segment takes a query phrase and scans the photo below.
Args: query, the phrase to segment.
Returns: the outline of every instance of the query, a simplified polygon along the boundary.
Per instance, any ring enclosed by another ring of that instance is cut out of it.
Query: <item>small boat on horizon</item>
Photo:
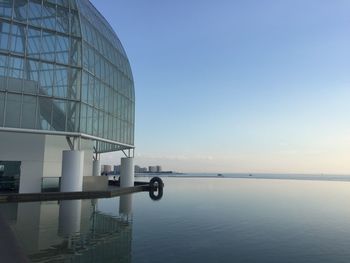
[[[216,175],[218,176],[223,176],[223,175],[219,173],[219,174]]]

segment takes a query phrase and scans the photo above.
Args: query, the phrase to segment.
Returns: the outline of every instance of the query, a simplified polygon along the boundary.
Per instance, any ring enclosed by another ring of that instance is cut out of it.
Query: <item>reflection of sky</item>
[[[60,259],[62,255],[73,262],[114,262],[114,258],[118,262],[163,262],[281,262],[348,262],[350,257],[350,209],[347,204],[350,199],[350,182],[311,181],[301,180],[205,178],[164,178],[165,185],[163,198],[159,201],[152,201],[146,192],[132,194],[133,204],[128,210],[133,213],[132,221],[123,221],[124,216],[118,215],[120,198],[99,199],[95,208],[98,213],[93,213],[95,201],[87,200],[75,200],[71,203],[63,202],[24,203],[18,204],[0,204],[0,211],[8,221],[25,250],[33,261],[46,258]],[[71,207],[81,207],[80,214]],[[79,218],[80,225],[71,220]]]
[[[349,19],[350,3],[346,1],[291,0],[281,1],[270,0],[264,1],[224,0],[219,2],[198,0],[190,1],[165,1],[157,0],[150,2],[141,0],[116,2],[92,1],[117,31],[126,49],[132,65],[136,87],[136,132],[137,162],[142,165],[161,164],[168,169],[184,171],[221,172],[304,172],[345,173],[350,170],[350,139],[349,102],[350,36]]]
[[[140,262],[149,255],[148,251],[155,247],[161,247],[161,251],[153,262],[338,262],[347,261],[350,257],[348,248],[350,244],[350,210],[347,204],[350,197],[350,183],[310,181],[235,179],[177,179],[166,178],[163,199],[159,202],[152,202],[141,194],[135,195],[134,204],[133,239],[133,261]]]

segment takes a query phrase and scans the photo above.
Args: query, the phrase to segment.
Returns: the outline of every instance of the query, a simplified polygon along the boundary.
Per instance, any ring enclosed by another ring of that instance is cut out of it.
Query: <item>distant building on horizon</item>
[[[149,172],[157,172],[157,167],[155,166],[149,166],[148,169]]]

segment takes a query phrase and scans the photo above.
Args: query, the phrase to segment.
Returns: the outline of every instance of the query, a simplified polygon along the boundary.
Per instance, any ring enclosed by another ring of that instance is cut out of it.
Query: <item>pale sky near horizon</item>
[[[350,2],[345,0],[219,0],[176,0],[135,0],[121,1],[93,0],[92,2],[106,18],[117,33],[128,55],[134,75],[136,96],[136,130],[135,134],[136,156],[135,164],[144,166],[160,164],[164,169],[184,172],[311,173],[350,173]],[[103,163],[119,162],[118,154],[110,154],[102,158]]]

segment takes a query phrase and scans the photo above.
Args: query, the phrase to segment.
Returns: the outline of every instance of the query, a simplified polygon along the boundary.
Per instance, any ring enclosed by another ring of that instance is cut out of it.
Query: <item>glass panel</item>
[[[29,80],[23,80],[23,93],[32,94],[37,94],[38,92],[38,87],[37,82]]]
[[[93,105],[94,87],[95,89],[94,80],[95,80],[93,76],[89,75],[89,82],[88,97],[88,103],[91,105]]]
[[[84,71],[83,70],[82,83],[82,93],[81,98],[83,102],[87,103],[88,101],[88,91],[89,87],[88,82],[89,84],[89,79],[88,74]]]
[[[1,55],[0,53],[0,76],[6,76],[7,63],[7,59],[8,57],[4,55]],[[3,87],[2,88],[0,84],[0,90],[4,88]]]
[[[93,135],[97,136],[98,134],[98,110],[94,109],[93,110]]]
[[[94,52],[92,48],[88,48],[88,69],[91,73],[95,73],[95,65],[94,56]],[[98,61],[95,62],[98,63]]]
[[[5,93],[1,92],[0,93],[0,127],[4,126],[3,125],[4,117],[4,113],[5,97]]]
[[[111,139],[114,140],[116,140],[116,118],[112,116],[112,124],[111,122],[112,128],[111,127],[112,132]]]
[[[71,0],[57,0],[57,5],[59,5],[63,6],[67,8],[69,8],[69,2],[71,2]]]
[[[3,194],[4,192],[11,193],[18,193],[19,189],[20,172],[21,166],[21,162],[19,161],[0,161],[0,190]]]
[[[87,44],[85,42],[83,45],[83,65],[84,69],[88,70],[89,56],[89,49]]]
[[[68,101],[67,116],[67,131],[72,132],[80,131],[79,130],[79,107],[80,103],[77,103],[72,101]]]
[[[118,108],[117,110],[118,102],[118,98],[119,94],[116,92],[114,92],[113,103],[113,108],[112,112],[113,116],[117,116],[117,114]]]
[[[7,53],[8,49],[10,36],[10,24],[5,22],[0,21],[0,48],[1,50],[5,50]]]
[[[122,97],[119,93],[118,100],[118,104],[117,117],[119,118],[123,117],[121,115],[123,107],[122,106]]]
[[[13,24],[12,23],[11,32],[12,34],[10,47],[10,51],[17,53],[24,53],[25,39],[25,27]]]
[[[105,105],[105,85],[103,84],[101,84],[100,89],[100,99],[99,104],[101,109],[103,109]]]
[[[78,17],[78,13],[74,11],[72,16],[71,17],[71,34],[78,36],[80,36],[81,35],[80,30],[80,25]],[[73,2],[75,1],[71,1],[69,2]]]
[[[81,66],[81,42],[77,39],[71,37],[70,40],[71,41],[70,48],[70,59],[71,59],[70,63],[73,65],[77,66]]]
[[[86,133],[87,129],[87,108],[86,104],[81,104],[81,110],[80,127],[80,132]]]
[[[0,76],[0,91],[3,91],[7,89],[7,78],[2,76]]]
[[[100,78],[101,78],[101,67],[103,59],[96,53],[95,56],[95,64],[94,71],[97,77]]]
[[[8,74],[9,77],[16,78],[23,78],[23,66],[24,62],[22,58],[10,57],[9,56]]]
[[[60,67],[56,65],[55,70],[55,77],[54,96],[59,97],[67,97],[68,79],[68,68],[64,67]]]
[[[39,0],[29,0],[27,12],[28,18],[28,23],[37,26],[41,27],[41,14],[42,10],[41,1]]]
[[[57,6],[57,18],[56,25],[57,31],[65,33],[69,33],[69,22],[68,13],[66,8],[63,8],[59,6]]]
[[[118,118],[117,117],[116,124],[117,122],[116,131],[117,132],[116,137],[117,141],[121,141],[121,120]]]
[[[87,127],[86,131],[88,134],[92,134],[93,132],[93,108],[91,107],[87,107]]]
[[[35,129],[35,124],[36,110],[36,106],[37,98],[33,96],[23,96],[22,122],[21,125],[22,128]]]
[[[108,88],[108,112],[111,114],[113,114],[113,108],[114,94],[113,90],[110,88]]]
[[[46,130],[50,130],[51,124],[52,108],[53,102],[52,104],[52,99],[44,97],[39,97],[39,104],[37,114],[37,128],[39,129]]]
[[[14,5],[14,19],[21,21],[25,21],[27,18],[27,1],[25,0],[15,0]]]
[[[99,125],[98,130],[98,136],[103,137],[103,130],[104,132],[103,128],[104,120],[104,115],[102,111],[99,111],[98,122]]]
[[[59,63],[68,64],[69,46],[69,38],[64,36],[57,35],[56,38],[56,61]]]
[[[65,131],[66,129],[66,101],[64,100],[54,100],[52,111],[52,126],[51,128],[56,131]]]
[[[44,3],[42,9],[42,26],[43,28],[47,28],[53,30],[55,30],[56,24],[56,13],[55,6],[45,1],[42,3]]]
[[[103,134],[103,138],[108,138],[108,127],[109,129],[108,121],[109,119],[107,114],[104,114],[104,125]]]
[[[27,39],[27,54],[29,57],[38,58],[40,57],[41,43],[41,31],[36,29],[30,28],[29,26],[28,30]]]
[[[113,137],[113,119],[111,115],[108,115],[108,126],[109,124],[108,133],[108,139],[111,139],[112,141]]]
[[[9,17],[9,19],[12,15],[12,11],[13,1],[11,0],[1,0],[0,9],[0,16],[5,17]]]
[[[27,78],[29,80],[31,80],[32,84],[30,85],[24,85],[24,87],[23,91],[26,93],[32,93],[37,94],[38,92],[38,83],[39,79],[40,63],[36,61],[30,60],[26,63],[27,67],[27,73],[28,71]]]
[[[41,57],[46,60],[54,61],[55,57],[55,35],[51,33],[45,32],[43,32],[42,35],[42,50]]]
[[[52,96],[53,93],[52,88],[54,84],[54,66],[53,64],[43,63],[41,64],[40,79],[40,94],[48,95]]]
[[[7,78],[7,90],[10,91],[20,92],[22,91],[23,81],[22,79],[12,78]]]
[[[8,94],[7,97],[6,111],[5,124],[6,127],[13,127],[18,128],[20,127],[20,123],[21,103],[21,95],[13,94]]]
[[[70,81],[68,85],[68,92],[67,97],[73,99],[78,99],[80,98],[81,76],[81,70],[79,70],[74,68],[70,68],[69,70],[70,74],[70,78],[69,76]]]
[[[94,96],[94,106],[98,108],[100,107],[100,97],[101,85],[99,80],[97,79],[95,79],[95,83]]]

